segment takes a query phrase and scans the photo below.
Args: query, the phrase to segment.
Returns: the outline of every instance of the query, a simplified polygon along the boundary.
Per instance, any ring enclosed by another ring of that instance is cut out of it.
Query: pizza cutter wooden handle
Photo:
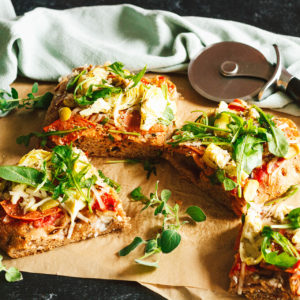
[[[298,78],[294,77],[288,82],[287,88],[286,86],[286,91],[289,96],[290,96],[300,104],[300,80]]]

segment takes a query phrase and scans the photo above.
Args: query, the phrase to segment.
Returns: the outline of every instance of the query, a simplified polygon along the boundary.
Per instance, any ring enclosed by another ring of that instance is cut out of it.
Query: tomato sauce
[[[51,124],[42,129],[46,132],[56,131],[69,130],[73,129],[77,127],[86,127],[87,129],[96,127],[96,124],[93,123],[80,116],[76,115],[67,120],[68,121],[62,121],[59,119],[55,121]],[[81,130],[79,131],[72,132],[64,136],[52,135],[54,136],[49,136],[49,140],[58,145],[62,145],[69,144],[74,141],[78,139],[82,135],[85,130]]]
[[[105,206],[105,210],[114,211],[116,211],[117,201],[113,196],[107,193],[104,193],[101,198],[101,199]],[[104,211],[102,210],[101,210],[99,205],[98,201],[95,201],[92,207],[93,210],[97,210]]]

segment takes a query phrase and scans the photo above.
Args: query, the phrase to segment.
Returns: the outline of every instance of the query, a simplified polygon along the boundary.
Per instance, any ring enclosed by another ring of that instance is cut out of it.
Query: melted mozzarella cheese
[[[224,169],[224,168],[231,158],[231,157],[228,151],[223,149],[215,144],[211,143],[207,147],[203,156],[203,159],[206,164],[212,168],[217,169],[217,168]]]
[[[144,94],[141,106],[141,123],[140,128],[147,131],[148,130],[160,120],[158,119],[164,119],[164,113],[168,105],[172,110],[174,115],[176,113],[175,109],[175,103],[164,96],[161,88],[155,86],[151,86]]]

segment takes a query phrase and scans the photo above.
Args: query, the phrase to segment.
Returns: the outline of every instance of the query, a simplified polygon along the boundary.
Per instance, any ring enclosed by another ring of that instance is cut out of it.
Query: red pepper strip
[[[44,132],[55,131],[68,130],[72,129],[76,127],[87,127],[88,129],[97,127],[96,126],[96,124],[77,115],[75,115],[68,120],[66,121],[62,121],[59,119],[55,121],[51,124],[43,128]],[[49,140],[58,145],[62,145],[69,144],[74,141],[76,140],[86,133],[86,130],[82,130],[80,131],[76,131],[68,134],[64,136],[49,136]]]
[[[117,202],[115,198],[111,195],[107,193],[104,193],[101,198],[102,201],[106,208],[105,209],[105,210],[112,211],[116,211]],[[100,207],[98,201],[95,201],[92,207],[93,210],[98,210],[103,211]]]
[[[9,200],[5,200],[0,202],[0,204],[8,216],[15,219],[26,221],[33,221],[41,219],[52,215],[57,214],[62,211],[60,207],[54,207],[46,210],[42,212],[40,211],[34,211],[23,214],[22,210],[18,204],[12,204]]]

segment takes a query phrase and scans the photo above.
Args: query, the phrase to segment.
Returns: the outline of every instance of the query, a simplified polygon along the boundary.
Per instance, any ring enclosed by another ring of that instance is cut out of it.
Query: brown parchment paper
[[[233,246],[238,230],[240,222],[230,211],[220,206],[183,178],[167,162],[163,161],[157,167],[157,176],[151,175],[150,179],[146,180],[146,174],[141,165],[115,164],[105,164],[106,159],[92,159],[96,167],[102,169],[105,174],[123,185],[120,195],[126,212],[131,219],[131,229],[127,229],[121,233],[115,233],[62,247],[49,252],[18,259],[5,259],[5,265],[18,267],[22,271],[89,278],[128,280],[138,281],[169,299],[237,299],[226,292],[229,283],[228,276],[234,256]],[[153,216],[153,209],[148,209],[141,212],[142,204],[129,201],[128,195],[136,186],[141,186],[146,195],[153,191],[156,180],[159,180],[159,190],[166,188],[172,190],[172,201],[182,201],[182,213],[189,205],[199,205],[205,212],[207,216],[207,221],[202,223],[184,225],[181,231],[182,242],[176,250],[167,255],[161,255],[158,269],[151,269],[135,264],[134,259],[142,255],[142,249],[133,252],[125,257],[118,257],[117,252],[126,245],[130,243],[135,236],[140,236],[146,239],[151,237],[157,232],[162,220]],[[19,111],[0,119],[0,164],[14,164],[33,147],[18,146],[15,141],[17,136],[27,134],[32,131],[41,131],[45,111]],[[193,91],[185,75],[170,75],[170,79],[177,85],[178,90],[184,98],[178,102],[178,118],[177,125],[181,126],[184,120],[194,120],[198,113],[189,113],[195,109],[206,110],[217,105],[213,102],[206,100]],[[29,92],[32,82],[24,80],[19,80],[13,85],[24,95]],[[54,89],[54,84],[41,83],[39,93]],[[299,126],[299,120],[295,117],[289,117],[293,119]]]

